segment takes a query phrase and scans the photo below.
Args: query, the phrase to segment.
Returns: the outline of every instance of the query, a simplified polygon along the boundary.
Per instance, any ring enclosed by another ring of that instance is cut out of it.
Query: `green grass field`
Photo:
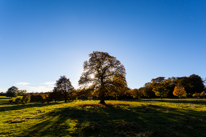
[[[0,96],[0,136],[4,136],[6,137],[13,136],[18,137],[23,136],[28,137],[32,136],[47,137],[57,136],[58,137],[66,137],[75,136],[79,137],[83,136],[104,137],[147,137],[151,136],[160,137],[173,137],[177,136],[184,137],[206,137],[206,100],[200,99],[185,99],[181,100],[177,99],[147,99],[124,101],[106,101],[107,105],[106,106],[98,104],[98,100],[93,101],[85,100],[87,101],[77,100],[72,102],[64,103],[62,102],[45,104],[37,103],[30,103],[26,105],[15,105],[5,104],[10,99]]]

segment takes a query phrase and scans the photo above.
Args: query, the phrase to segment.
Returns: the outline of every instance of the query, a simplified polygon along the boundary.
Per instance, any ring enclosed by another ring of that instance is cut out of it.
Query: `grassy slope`
[[[164,99],[164,100],[157,99],[153,100],[145,99],[144,100],[128,101],[105,101],[109,104],[108,106],[98,105],[98,101],[79,101],[79,100],[67,103],[59,102],[60,103],[40,104],[30,103],[26,105],[7,105],[9,104],[0,105],[0,136],[39,136],[44,137],[57,136],[61,137],[78,136],[117,136],[156,136],[173,137],[178,136],[185,137],[206,136],[206,100],[191,100],[187,99],[181,100]]]
[[[4,96],[0,96],[0,105],[7,104],[9,104],[9,100],[12,99],[13,99],[14,102],[16,98],[22,98],[22,96],[13,97],[11,98]]]

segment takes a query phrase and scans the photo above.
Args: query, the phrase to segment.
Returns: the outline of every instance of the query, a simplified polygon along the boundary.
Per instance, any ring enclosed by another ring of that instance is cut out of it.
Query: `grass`
[[[87,100],[83,101],[81,100],[65,103],[62,102],[46,104],[35,103],[31,103],[24,105],[13,105],[1,103],[2,99],[0,99],[0,136],[6,136],[4,137],[13,136],[18,137],[22,136],[29,137],[35,136],[44,137],[53,137],[51,136],[66,137],[74,136],[81,137],[87,136],[96,137],[100,136],[103,137],[107,136],[122,137],[154,137],[173,137],[177,136],[186,137],[204,137],[206,134],[206,100],[188,99],[178,100],[180,99],[148,99],[124,101],[106,101],[106,105],[100,105],[98,100]]]
[[[16,98],[22,98],[22,96],[13,97],[11,98],[4,96],[0,96],[0,105],[7,104],[9,104],[9,100],[12,99],[13,99],[14,102]]]

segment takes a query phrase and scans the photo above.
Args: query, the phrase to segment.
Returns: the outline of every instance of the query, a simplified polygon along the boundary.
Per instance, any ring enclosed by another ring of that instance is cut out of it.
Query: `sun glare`
[[[92,74],[89,76],[93,79],[94,78],[94,74]]]

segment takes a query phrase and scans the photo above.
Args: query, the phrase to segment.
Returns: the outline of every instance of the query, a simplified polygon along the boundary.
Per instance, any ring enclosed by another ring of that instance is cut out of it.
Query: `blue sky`
[[[129,88],[139,88],[152,79],[161,76],[167,77],[188,76],[192,74],[196,74],[203,78],[206,78],[206,26],[206,0],[200,0],[123,0],[51,0],[0,0],[0,92],[5,92],[10,86],[16,86],[20,89],[25,89],[29,92],[45,92],[50,90],[54,87],[53,83],[63,75],[69,78],[74,87],[78,87],[78,81],[83,70],[83,62],[89,59],[88,55],[94,51],[100,51],[107,52],[111,55],[116,57],[125,66],[127,75],[126,76]]]

